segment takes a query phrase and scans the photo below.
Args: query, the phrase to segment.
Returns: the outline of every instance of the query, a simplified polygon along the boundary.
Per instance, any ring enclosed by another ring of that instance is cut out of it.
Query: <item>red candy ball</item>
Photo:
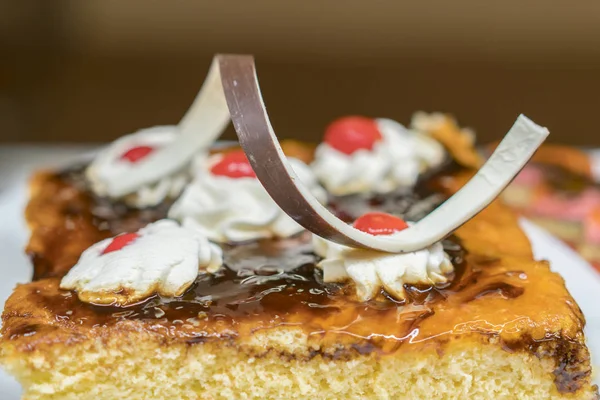
[[[248,177],[255,178],[256,176],[245,154],[242,150],[236,150],[224,154],[221,160],[211,167],[211,173],[220,176],[226,176],[232,178],[239,178]]]
[[[400,218],[389,214],[378,212],[372,212],[363,215],[354,222],[353,226],[357,229],[369,234],[377,236],[380,235],[389,235],[408,228],[408,226],[406,222]]]
[[[136,233],[125,233],[114,238],[110,243],[104,250],[102,253],[102,255],[116,251],[120,250],[124,247],[132,242],[140,236]]]
[[[154,148],[149,146],[138,146],[130,149],[121,155],[120,159],[128,161],[132,163],[135,163],[144,158],[148,155],[154,151]]]
[[[327,128],[325,133],[324,140],[328,145],[343,153],[350,155],[358,150],[363,149],[372,150],[376,142],[380,141],[382,137],[375,120],[371,118],[356,116],[350,116],[338,119],[331,123]]]

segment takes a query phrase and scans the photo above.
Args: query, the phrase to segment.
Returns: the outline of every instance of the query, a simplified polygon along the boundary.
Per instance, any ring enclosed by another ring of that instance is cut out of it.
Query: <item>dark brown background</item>
[[[551,141],[582,145],[600,145],[598,118],[600,114],[600,0],[483,2],[470,0],[448,2],[344,1],[133,1],[11,2],[0,0],[0,142],[106,141],[139,128],[177,122],[191,102],[204,77],[212,54],[216,52],[240,52],[256,54],[263,94],[279,136],[319,140],[324,124],[340,115],[351,114],[392,117],[406,123],[414,110],[453,112],[462,123],[476,129],[481,141],[496,139],[506,132],[520,111],[552,130]]]

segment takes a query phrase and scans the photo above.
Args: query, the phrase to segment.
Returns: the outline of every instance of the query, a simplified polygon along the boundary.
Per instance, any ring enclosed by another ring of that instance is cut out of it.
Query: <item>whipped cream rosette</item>
[[[144,159],[157,150],[175,141],[178,135],[176,126],[158,126],[152,128],[144,129],[132,134],[124,136],[116,140],[99,153],[86,170],[86,176],[93,191],[100,196],[107,196],[108,192],[104,183],[117,179],[132,170],[140,160]],[[141,187],[135,192],[121,198],[130,206],[137,208],[151,207],[160,203],[165,199],[177,197],[190,179],[189,167],[185,167],[172,174],[165,175],[155,182]]]
[[[212,243],[198,230],[191,227],[183,227],[173,220],[160,220],[145,227],[134,233],[126,233],[96,243],[83,252],[78,262],[61,281],[60,289],[76,290],[81,301],[97,304],[127,305],[139,302],[155,294],[167,297],[181,296],[193,283],[200,272],[205,273],[216,272],[222,265],[222,251],[218,246]]]
[[[280,238],[291,237],[304,229],[279,208],[259,182],[242,149],[220,154],[213,155],[197,163],[195,177],[169,211],[169,217],[182,221],[184,225],[198,227],[210,240],[223,243],[238,242],[275,237]],[[322,203],[326,200],[326,193],[319,185],[309,167],[299,160],[290,157],[289,161],[300,179]]]
[[[354,284],[359,301],[367,301],[377,296],[383,289],[389,295],[397,300],[406,299],[404,284],[431,286],[448,282],[449,276],[453,271],[453,266],[441,243],[437,242],[424,249],[413,252],[396,254],[364,249],[353,248],[331,242],[314,235],[313,240],[315,252],[324,259],[317,265],[323,270],[323,278],[325,282],[350,282]],[[395,234],[407,228],[409,224],[397,217],[385,213],[373,212],[364,215],[355,221],[354,227],[364,232],[378,236],[388,236],[393,238]]]
[[[416,182],[420,174],[443,163],[446,154],[442,145],[427,135],[417,131],[410,130],[390,119],[374,119],[363,117],[346,117],[335,121],[326,129],[324,140],[317,148],[314,161],[311,166],[315,174],[327,190],[335,195],[342,195],[367,192],[386,193],[401,187],[412,187]]]

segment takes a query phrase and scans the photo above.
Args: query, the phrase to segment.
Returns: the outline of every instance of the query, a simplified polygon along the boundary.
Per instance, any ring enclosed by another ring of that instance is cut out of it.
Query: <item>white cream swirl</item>
[[[313,235],[313,242],[315,253],[324,259],[317,265],[323,270],[324,282],[354,282],[357,296],[360,301],[366,301],[376,297],[382,288],[395,299],[402,300],[406,298],[404,284],[419,284],[432,286],[436,284],[444,283],[448,281],[447,275],[453,271],[453,266],[441,243],[436,243],[425,249],[410,253],[394,254],[362,249],[355,249],[334,243]]]
[[[131,170],[134,164],[122,158],[123,154],[133,148],[141,146],[149,146],[155,148],[160,148],[174,141],[177,135],[176,126],[156,126],[124,136],[116,140],[100,152],[86,170],[86,176],[94,192],[101,196],[107,196],[106,184]],[[180,194],[190,178],[190,171],[186,168],[176,173],[165,177],[153,184],[141,187],[137,192],[122,198],[128,205],[137,208],[143,208],[153,206],[158,204],[167,198],[175,198]]]
[[[173,220],[160,220],[139,230],[134,238],[120,249],[113,251],[106,251],[115,238],[106,239],[93,245],[83,252],[78,262],[61,281],[60,289],[75,290],[82,301],[99,304],[111,304],[124,305],[136,303],[156,294],[169,297],[181,296],[194,282],[199,272],[214,272],[222,266],[222,249],[211,242],[198,230],[191,227],[183,227]]]
[[[181,221],[186,225],[198,227],[210,240],[223,243],[240,242],[265,238],[283,238],[292,236],[302,231],[302,227],[280,209],[263,187],[258,179],[251,177],[234,178],[214,175],[210,172],[210,167],[219,161],[222,156],[218,154],[210,157],[198,166],[195,177],[169,211],[169,217]],[[326,194],[306,164],[296,158],[289,158],[289,162],[300,179],[322,203],[326,200]]]
[[[430,137],[420,132],[409,130],[402,125],[390,119],[376,119],[377,124],[383,139],[375,143],[372,150],[362,149],[348,155],[337,150],[325,143],[320,144],[316,149],[315,158],[311,166],[316,176],[328,191],[335,195],[369,192],[386,193],[401,187],[411,187],[416,183],[419,174],[430,168],[440,165],[444,161],[445,151],[442,145]]]

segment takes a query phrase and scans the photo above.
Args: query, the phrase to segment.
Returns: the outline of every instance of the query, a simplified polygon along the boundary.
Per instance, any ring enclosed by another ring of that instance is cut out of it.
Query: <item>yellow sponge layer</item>
[[[2,361],[6,368],[24,384],[24,399],[144,399],[307,399],[518,399],[595,399],[594,388],[586,385],[576,393],[559,393],[554,382],[555,362],[523,352],[509,353],[497,345],[458,339],[442,352],[426,348],[398,352],[392,355],[367,354],[336,359],[319,355],[312,357],[298,356],[272,351],[256,356],[224,343],[165,344],[147,337],[131,335],[126,341],[103,342],[99,339],[73,345],[56,345],[43,351],[24,353],[8,346],[3,347]]]

